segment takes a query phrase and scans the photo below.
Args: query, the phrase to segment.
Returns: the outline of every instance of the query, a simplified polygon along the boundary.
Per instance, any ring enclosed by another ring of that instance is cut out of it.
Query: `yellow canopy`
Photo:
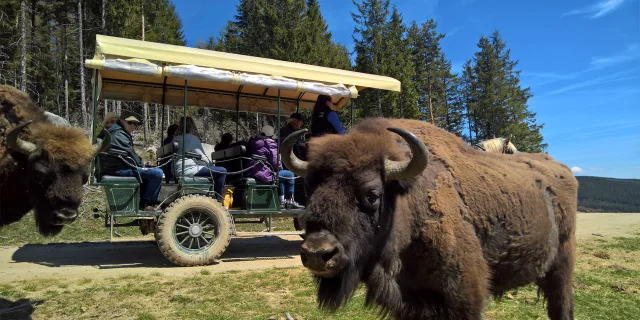
[[[400,92],[401,85],[398,80],[388,77],[317,66],[201,49],[107,36],[97,34],[94,58],[85,60],[85,67],[98,70],[99,97],[103,99],[144,102],[162,104],[163,84],[165,82],[165,105],[184,105],[184,83],[188,81],[187,104],[191,106],[209,107],[227,110],[235,110],[273,114],[277,113],[278,88],[281,96],[281,113],[285,115],[294,112],[298,108],[312,108],[319,94],[331,95],[338,110],[351,98],[356,98],[360,89],[373,88]]]

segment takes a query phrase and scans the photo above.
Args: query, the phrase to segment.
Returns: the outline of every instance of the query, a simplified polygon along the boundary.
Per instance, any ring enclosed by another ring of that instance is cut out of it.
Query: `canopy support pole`
[[[281,93],[280,89],[278,89],[278,94],[277,115],[277,121],[276,119],[277,125],[277,141],[278,141],[276,145],[277,149],[276,155],[277,159],[276,163],[278,164],[276,168],[274,168],[275,174],[275,178],[276,186],[280,185],[279,184],[279,169],[278,171],[280,160],[280,143],[281,145],[280,124],[281,126],[280,119],[281,105],[280,101]],[[268,217],[271,218],[271,216]]]
[[[93,99],[92,103],[93,105],[93,117],[91,129],[91,139],[92,145],[96,143],[97,137],[95,132],[97,126],[96,121],[97,115],[98,93],[98,72],[97,68],[94,72],[94,76]],[[90,170],[90,177],[89,182],[91,186],[95,177],[94,172],[96,155],[91,161]]]
[[[162,100],[161,119],[161,140],[160,138],[161,145],[160,145],[162,148],[162,144],[165,138],[164,135],[165,129],[165,102],[166,86],[167,76],[164,77],[164,78],[162,94]]]
[[[239,123],[238,125],[239,117],[239,93],[236,97],[236,135],[235,138],[237,142],[239,138]]]
[[[187,102],[187,81],[185,78],[184,89],[184,95],[183,116],[183,123],[182,142],[182,146],[181,150],[182,156],[182,177],[184,177],[185,161],[185,157],[186,135],[186,124]]]

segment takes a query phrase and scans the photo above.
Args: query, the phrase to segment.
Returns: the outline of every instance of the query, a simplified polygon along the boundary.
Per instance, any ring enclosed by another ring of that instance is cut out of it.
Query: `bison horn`
[[[98,154],[103,152],[107,150],[110,147],[112,138],[111,137],[111,136],[107,130],[104,130],[105,134],[103,141],[97,143],[92,146],[92,152],[93,157],[97,156]]]
[[[17,135],[23,130],[22,129],[33,122],[29,120],[18,125],[6,134],[6,143],[8,148],[23,154],[27,155],[31,154],[37,150],[37,146],[33,143],[20,139]]]
[[[395,161],[387,159],[385,161],[385,171],[389,180],[401,180],[413,178],[418,175],[427,167],[428,161],[428,150],[424,143],[412,133],[402,129],[394,128],[388,128],[386,129],[399,135],[408,143],[413,155],[410,160],[402,161]]]
[[[293,152],[293,145],[296,140],[299,136],[303,135],[309,130],[303,129],[294,132],[289,135],[282,143],[281,147],[281,151],[282,161],[286,167],[296,175],[301,177],[305,177],[308,165],[308,162],[302,160],[297,157]]]

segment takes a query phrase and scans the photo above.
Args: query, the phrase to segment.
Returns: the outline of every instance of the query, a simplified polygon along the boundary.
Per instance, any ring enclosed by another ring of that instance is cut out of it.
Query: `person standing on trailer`
[[[341,123],[336,112],[332,109],[334,105],[330,96],[324,95],[319,95],[313,110],[310,129],[312,137],[318,137],[327,134],[347,134]]]

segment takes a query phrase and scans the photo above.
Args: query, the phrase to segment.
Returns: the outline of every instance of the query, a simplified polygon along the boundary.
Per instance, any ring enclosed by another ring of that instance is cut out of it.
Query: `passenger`
[[[105,135],[105,130],[106,130],[116,123],[119,117],[117,113],[112,112],[108,112],[105,116],[102,123],[103,129],[100,130],[100,132],[97,137],[98,139],[103,140]]]
[[[204,149],[200,140],[199,134],[195,123],[191,117],[186,117],[186,124],[185,147],[185,152],[191,152],[199,154],[202,160],[197,160],[190,158],[184,158],[184,177],[213,177],[214,189],[217,201],[222,201],[222,197],[225,179],[227,170],[223,167],[219,167],[212,164],[204,152]],[[178,144],[177,154],[182,154],[183,138],[182,134],[183,130],[183,119],[180,119],[180,124],[177,130],[177,134],[172,140]],[[182,159],[177,159],[174,164],[175,172],[176,177],[182,175]]]
[[[104,156],[100,162],[102,174],[107,175],[138,177],[142,178],[141,185],[141,199],[140,206],[145,211],[154,211],[157,204],[163,175],[163,171],[158,168],[145,168],[142,159],[135,151],[132,136],[140,122],[133,113],[125,111],[108,130],[112,138],[112,142],[109,150],[119,150],[127,153],[126,162],[119,158],[114,156]]]
[[[289,118],[287,125],[281,128],[280,131],[280,140],[282,141],[293,132],[300,130],[300,129],[304,122],[303,121],[302,115],[299,113],[292,113]]]
[[[166,145],[172,142],[178,128],[178,124],[172,124],[168,127],[167,132],[167,136],[164,140],[162,145]]]
[[[280,141],[284,141],[284,139],[294,132],[300,130],[302,125],[304,124],[302,116],[300,113],[294,113],[290,115],[287,125],[280,129]],[[306,160],[306,147],[304,143],[305,139],[302,135],[296,141],[293,147],[293,152],[299,159]],[[283,164],[284,169],[288,169]]]
[[[221,139],[220,143],[219,143],[214,146],[214,150],[217,151],[226,149],[232,146],[233,140],[233,135],[230,133],[224,133],[221,138]]]
[[[336,112],[332,108],[334,105],[330,96],[323,95],[319,95],[313,110],[310,129],[312,137],[317,137],[326,134],[346,134],[346,130],[342,126]]]
[[[282,169],[282,164],[279,159],[277,151],[277,144],[273,138],[275,130],[271,125],[266,125],[262,127],[260,135],[251,138],[249,142],[250,156],[258,155],[266,158],[271,167],[266,164],[253,160],[249,161],[249,167],[253,166],[249,172],[251,176],[263,183],[273,183],[275,178],[272,170],[278,170],[278,174],[280,178],[279,186],[281,207],[285,208],[301,209],[305,208],[294,200],[295,182],[294,175],[291,171]]]

